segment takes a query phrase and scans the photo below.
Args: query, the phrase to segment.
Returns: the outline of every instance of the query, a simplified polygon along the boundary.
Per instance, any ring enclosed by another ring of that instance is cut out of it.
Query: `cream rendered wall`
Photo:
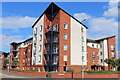
[[[108,58],[108,49],[107,44],[107,40],[106,38],[103,42],[103,59],[106,60],[104,59]],[[103,65],[107,66],[109,65],[104,62]]]
[[[70,31],[71,29],[71,54],[70,52],[71,56],[71,58],[70,62],[71,60],[70,64],[73,65],[82,65],[82,37],[81,39],[82,35],[81,28],[82,26],[84,28],[84,32],[83,36],[85,40],[84,43],[84,65],[86,65],[86,28],[83,26],[81,24],[71,17],[70,20],[71,25],[70,23],[71,26],[70,29],[71,27]]]
[[[44,28],[44,14],[34,27],[33,32],[33,49],[34,49],[34,42],[35,38],[34,33],[35,28],[37,28],[37,37],[36,50],[36,60],[35,64],[38,65],[39,64],[43,64],[42,61],[43,57],[42,52],[43,54],[43,47],[44,41],[43,43],[44,38],[43,40]],[[34,53],[32,51],[32,65],[33,63],[33,57]],[[41,51],[40,53],[39,48],[40,44],[42,48]],[[41,55],[41,62],[39,62],[39,55]],[[42,40],[40,42],[40,35],[42,35]],[[42,24],[42,31],[40,31],[40,27]],[[33,51],[34,51],[34,50],[33,50]]]

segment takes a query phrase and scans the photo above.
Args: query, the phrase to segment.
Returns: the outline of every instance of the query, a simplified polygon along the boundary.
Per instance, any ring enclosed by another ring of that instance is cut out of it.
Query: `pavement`
[[[5,71],[1,71],[0,76],[2,78],[39,78],[41,77],[30,76],[20,75],[10,72]]]

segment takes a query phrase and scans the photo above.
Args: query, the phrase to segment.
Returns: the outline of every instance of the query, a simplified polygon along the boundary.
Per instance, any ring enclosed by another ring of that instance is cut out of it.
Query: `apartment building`
[[[52,71],[59,72],[63,72],[69,69],[74,69],[74,71],[81,71],[82,69],[87,70],[108,70],[108,65],[103,61],[107,58],[112,58],[116,59],[116,43],[115,36],[103,38],[98,40],[94,40],[88,39],[86,37],[86,31],[87,27],[72,16],[68,13],[55,4],[53,3],[51,3],[48,7],[38,19],[34,24],[32,27],[33,29],[33,37],[22,42],[18,43],[11,43],[10,61],[10,65],[12,66],[13,60],[14,58],[18,59],[18,69],[23,70],[36,70],[40,72],[47,72]]]
[[[40,71],[57,71],[61,72],[66,71],[66,68],[71,68],[75,70],[76,71],[81,70],[81,66],[82,64],[86,66],[87,65],[86,58],[86,31],[87,27],[80,22],[68,13],[53,3],[51,3],[48,7],[35,23],[32,27],[33,29],[33,44],[32,61],[32,65],[36,65]]]
[[[33,43],[32,39],[34,38],[30,38],[24,41],[19,43],[14,43],[16,42],[11,43],[10,59],[10,68],[15,68],[15,67],[21,70],[30,70],[32,67],[31,63],[32,59],[32,41]],[[15,58],[18,62],[18,63],[16,66],[14,63]]]
[[[8,66],[4,65],[4,59],[7,59],[9,55],[9,53],[4,52],[0,51],[0,69],[7,67]]]
[[[87,68],[90,70],[108,70],[108,64],[107,64],[103,61],[108,58],[111,58],[116,59],[116,40],[115,36],[110,36],[112,37],[101,38],[103,39],[95,40],[87,39]]]

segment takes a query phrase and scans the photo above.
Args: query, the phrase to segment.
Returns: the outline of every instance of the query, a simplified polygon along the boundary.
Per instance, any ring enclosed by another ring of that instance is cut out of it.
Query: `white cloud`
[[[95,38],[93,39],[100,38],[108,36],[117,35],[118,31],[118,24],[115,20],[115,19],[112,18],[108,19],[104,17],[101,17],[97,18],[93,18],[89,20],[89,24],[90,26],[88,30],[88,37]]]
[[[25,36],[17,36],[7,35],[9,36],[1,34],[0,35],[1,38],[0,39],[1,42],[0,43],[1,46],[0,47],[1,50],[5,50],[10,51],[10,43],[14,42],[18,43],[30,38],[31,38],[31,35]]]
[[[2,49],[0,50],[8,49],[6,50],[10,51],[10,43],[15,42],[19,42],[24,40],[22,38],[24,37],[20,36],[7,36],[1,35],[1,37],[2,37],[0,41],[2,41],[0,44],[2,47],[1,46]]]
[[[2,27],[3,29],[18,29],[18,28],[27,28],[27,27],[31,27],[36,20],[37,18],[26,16],[25,17],[11,16],[11,17],[4,17],[2,18],[2,21],[0,21],[0,24],[2,24]],[[0,20],[1,20],[1,19]]]
[[[110,0],[108,6],[109,4],[108,9],[109,10],[107,10],[102,14],[106,17],[118,17],[118,4],[119,0]]]
[[[85,13],[76,13],[75,12],[74,17],[80,21],[84,20],[85,19],[90,19],[92,17]]]

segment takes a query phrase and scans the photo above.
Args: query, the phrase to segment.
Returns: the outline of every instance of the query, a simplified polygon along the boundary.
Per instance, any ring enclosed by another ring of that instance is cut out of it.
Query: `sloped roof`
[[[11,45],[14,44],[20,44],[33,39],[33,37],[30,38],[24,41],[18,43],[14,42],[11,43]]]
[[[32,28],[34,27],[43,15],[44,13],[52,11],[51,12],[53,11],[50,10],[48,10],[52,8],[53,5],[54,7],[54,8],[62,10],[64,12],[70,16],[74,19],[81,24],[87,29],[89,29],[87,27],[74,17],[65,11],[53,2],[52,2],[42,14],[33,25]],[[55,12],[53,12],[53,13],[54,13]]]
[[[89,39],[87,37],[87,42],[98,42],[103,40],[108,39],[115,37],[117,37],[115,35],[113,36],[107,37],[95,40]]]

